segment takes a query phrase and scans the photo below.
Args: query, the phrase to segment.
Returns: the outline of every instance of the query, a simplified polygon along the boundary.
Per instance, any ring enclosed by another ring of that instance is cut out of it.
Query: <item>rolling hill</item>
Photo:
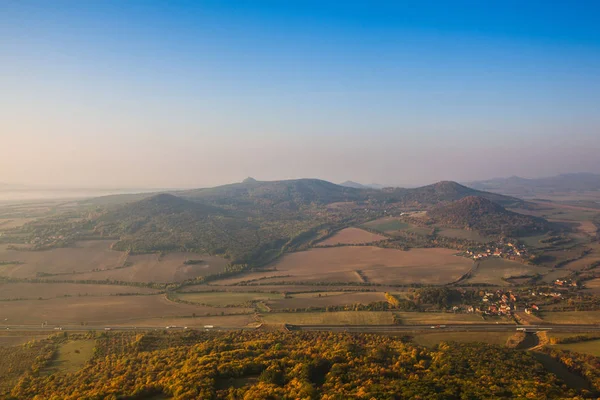
[[[508,236],[523,236],[528,234],[545,232],[550,229],[550,225],[546,220],[509,211],[500,205],[488,199],[477,196],[469,196],[453,202],[437,206],[427,212],[427,216],[431,222],[437,225],[452,228],[475,230],[487,236],[499,235]]]

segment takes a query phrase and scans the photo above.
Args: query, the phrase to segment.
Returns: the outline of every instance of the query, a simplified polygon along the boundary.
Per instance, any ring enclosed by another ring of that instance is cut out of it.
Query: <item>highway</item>
[[[287,324],[286,328],[291,331],[321,331],[363,333],[397,333],[421,331],[453,331],[474,332],[478,331],[487,332],[501,332],[523,330],[530,332],[549,330],[560,332],[600,332],[600,325],[563,324],[527,325],[503,324],[456,324],[434,325],[293,325]],[[197,327],[172,326],[168,328],[164,326],[92,326],[70,325],[57,326],[23,325],[5,325],[0,327],[0,331],[27,331],[48,332],[75,331],[81,332],[94,331],[142,331],[167,330],[179,331],[187,329],[192,330],[224,331],[239,330],[254,330],[258,328],[212,326],[211,328]]]

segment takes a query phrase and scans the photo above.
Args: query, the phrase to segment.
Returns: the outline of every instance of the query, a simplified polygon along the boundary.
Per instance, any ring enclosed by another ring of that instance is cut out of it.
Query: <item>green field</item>
[[[60,344],[53,359],[43,372],[48,374],[65,373],[72,373],[77,371],[82,368],[85,364],[92,356],[96,341],[92,339],[85,340],[71,340]]]
[[[552,346],[563,350],[567,350],[576,352],[580,353],[589,354],[597,357],[600,356],[600,339],[598,340],[593,340],[580,342],[576,343],[563,344],[559,344]]]
[[[481,342],[496,345],[505,345],[508,340],[513,334],[512,332],[437,332],[433,333],[419,333],[414,335],[412,341],[417,344],[429,347],[433,347],[443,341],[450,342],[450,341],[464,343],[477,342]]]
[[[407,223],[396,219],[389,219],[385,218],[387,219],[382,219],[374,221],[369,222],[363,225],[366,227],[380,232],[388,232],[402,230],[409,228],[411,226]]]
[[[207,292],[191,293],[188,292],[184,293],[175,293],[174,296],[179,299],[185,301],[205,305],[217,307],[222,307],[242,305],[257,301],[265,301],[277,299],[282,299],[283,295],[279,293],[247,292]]]
[[[359,311],[341,311],[339,312],[317,312],[295,313],[269,313],[262,316],[264,323],[269,324],[283,324],[285,323],[299,325],[389,325],[393,324],[393,316],[391,312]]]

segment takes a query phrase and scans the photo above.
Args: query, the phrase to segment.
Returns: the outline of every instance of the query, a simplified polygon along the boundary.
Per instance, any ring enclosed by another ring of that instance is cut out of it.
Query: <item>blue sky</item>
[[[336,181],[351,180],[389,184],[423,184],[443,179],[466,180],[512,175],[539,176],[568,172],[600,170],[600,3],[589,1],[428,1],[381,2],[335,1],[173,1],[7,1],[0,3],[0,88],[0,135],[4,144],[0,161],[0,181],[68,185],[191,187],[233,182],[250,175],[260,179],[315,177]]]

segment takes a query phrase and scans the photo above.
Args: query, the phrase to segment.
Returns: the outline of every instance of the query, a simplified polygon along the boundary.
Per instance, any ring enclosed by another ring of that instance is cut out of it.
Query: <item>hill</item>
[[[533,197],[549,193],[562,192],[595,191],[600,190],[600,175],[589,173],[572,173],[550,177],[530,179],[514,176],[507,178],[497,178],[488,180],[469,182],[467,186],[477,189],[516,196],[525,197]]]
[[[273,181],[257,181],[253,179],[247,179],[240,183],[225,185],[212,188],[191,190],[179,193],[183,198],[214,204],[241,207],[257,205],[287,209],[295,209],[312,204],[327,204],[335,202],[339,202],[363,200],[368,197],[368,192],[360,189],[345,187],[321,180],[315,179],[304,179]]]
[[[516,198],[477,190],[470,188],[452,181],[442,181],[437,183],[413,189],[404,189],[400,188],[390,189],[383,189],[389,197],[388,200],[392,202],[396,201],[404,203],[408,205],[423,206],[429,206],[441,203],[454,201],[471,196],[477,196],[504,205],[515,205],[523,202]]]
[[[453,228],[475,230],[485,235],[521,236],[533,233],[547,232],[551,227],[546,220],[516,213],[508,210],[496,203],[485,198],[477,196],[470,196],[451,203],[437,206],[428,211],[427,216],[431,222],[437,225]]]

